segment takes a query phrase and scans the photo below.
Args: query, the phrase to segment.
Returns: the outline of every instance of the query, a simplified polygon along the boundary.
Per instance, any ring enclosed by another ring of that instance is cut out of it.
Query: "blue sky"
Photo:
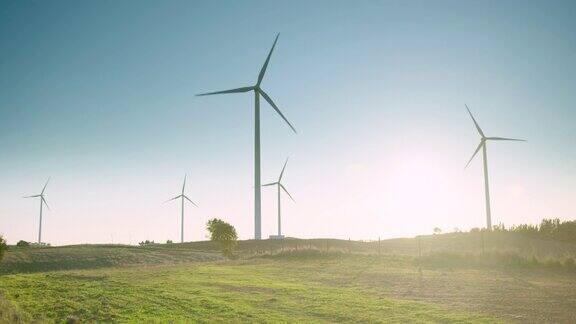
[[[543,217],[574,218],[576,208],[571,202],[576,192],[576,4],[571,1],[290,1],[212,1],[208,2],[174,1],[4,1],[0,4],[0,231],[11,241],[34,239],[37,227],[37,203],[20,197],[40,190],[47,176],[53,177],[47,193],[52,210],[45,215],[45,238],[55,244],[178,238],[178,206],[161,204],[179,190],[184,172],[189,176],[188,195],[198,201],[200,209],[187,209],[186,238],[192,240],[204,239],[203,225],[210,216],[227,219],[237,227],[242,238],[252,237],[253,98],[249,94],[198,98],[195,93],[253,84],[276,32],[281,34],[263,85],[300,133],[294,136],[266,104],[262,108],[262,181],[276,177],[286,156],[291,156],[285,182],[298,204],[285,203],[285,234],[303,237],[378,238],[429,233],[434,226],[467,228],[484,225],[481,159],[462,171],[479,140],[463,106],[467,103],[488,135],[527,138],[528,143],[496,143],[488,147],[495,223],[537,222]],[[264,189],[263,235],[275,232],[275,194]]]

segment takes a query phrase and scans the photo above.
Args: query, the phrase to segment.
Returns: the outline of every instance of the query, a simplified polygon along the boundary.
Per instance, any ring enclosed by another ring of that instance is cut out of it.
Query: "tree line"
[[[531,237],[542,239],[576,243],[576,221],[562,221],[557,218],[553,219],[544,219],[538,224],[526,224],[514,225],[508,228],[507,228],[502,224],[493,226],[494,231],[519,233]]]

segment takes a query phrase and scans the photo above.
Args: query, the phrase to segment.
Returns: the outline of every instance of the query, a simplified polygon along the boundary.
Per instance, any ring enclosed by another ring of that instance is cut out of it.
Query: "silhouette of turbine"
[[[486,215],[487,229],[490,230],[492,229],[491,211],[490,204],[489,181],[488,171],[487,152],[486,146],[488,141],[526,141],[522,139],[507,138],[499,137],[486,137],[484,133],[473,116],[470,110],[467,105],[465,105],[468,112],[481,138],[480,142],[467,164],[466,165],[466,169],[481,148],[482,148],[483,152],[483,163],[484,175],[485,193]]]
[[[292,124],[289,122],[271,98],[261,87],[261,83],[263,79],[273,51],[276,45],[279,35],[278,33],[258,76],[257,81],[255,85],[233,89],[221,91],[198,94],[197,96],[237,93],[243,93],[253,91],[254,93],[255,104],[254,115],[255,120],[254,145],[254,211],[255,239],[261,239],[261,178],[260,155],[260,95],[264,98],[296,134],[296,131]]]
[[[197,207],[198,207],[196,203],[195,203],[184,194],[186,181],[186,174],[185,176],[182,188],[181,194],[177,196],[166,201],[164,202],[166,203],[179,198],[181,199],[181,243],[185,242],[184,241],[184,204],[185,200],[189,201],[192,204]]]
[[[277,197],[278,219],[278,231],[277,238],[280,239],[282,238],[281,223],[281,190],[283,190],[290,198],[294,203],[295,201],[293,198],[281,182],[285,169],[286,165],[288,161],[288,157],[285,162],[277,182],[275,182],[262,185],[263,186],[271,186],[276,185],[277,187]]]
[[[50,180],[50,178],[48,178],[40,194],[22,197],[25,198],[33,198],[40,197],[40,207],[39,222],[38,243],[39,244],[41,244],[42,224],[42,220],[43,206],[44,204],[50,211],[50,209],[45,198],[44,192],[45,192],[47,185]]]

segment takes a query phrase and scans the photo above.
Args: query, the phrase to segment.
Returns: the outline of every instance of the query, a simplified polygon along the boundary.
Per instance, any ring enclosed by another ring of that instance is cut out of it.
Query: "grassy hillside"
[[[219,245],[213,242],[204,241],[179,244],[160,244],[143,246],[109,245],[84,245],[53,247],[39,247],[19,248],[12,246],[0,264],[0,273],[14,273],[74,269],[87,269],[142,264],[153,265],[222,260]],[[283,240],[239,241],[236,252],[242,257],[266,254],[275,254],[282,251],[301,250],[313,250],[325,252],[348,252],[357,254],[418,256],[420,246],[422,255],[432,254],[440,252],[463,253],[482,253],[482,239],[479,233],[454,233],[450,234],[423,236],[419,238],[406,238],[367,242],[330,239],[291,239]],[[493,232],[484,234],[484,251],[488,253],[493,251],[508,252],[528,257],[534,256],[542,260],[576,258],[576,244],[535,239],[512,233]]]
[[[54,247],[39,247],[21,248],[11,247],[4,259],[0,264],[0,273],[17,273],[72,269],[87,269],[142,264],[150,265],[155,264],[169,264],[221,260],[222,258],[217,250],[209,251],[204,251],[193,249],[188,245],[175,244],[171,245],[154,245],[142,247],[118,245],[85,245]]]
[[[489,322],[490,317],[449,309],[428,303],[394,299],[338,278],[342,269],[357,274],[362,272],[356,265],[359,260],[332,257],[321,260],[287,261],[257,259],[219,263],[200,263],[189,265],[132,267],[11,275],[3,275],[0,288],[11,302],[24,312],[36,319],[60,321],[73,317],[84,320],[145,322],[151,320],[180,322],[201,319],[220,322],[238,321],[251,322],[378,322],[383,320],[397,322],[426,321]]]
[[[528,322],[576,322],[576,270],[572,267],[549,267],[542,263],[515,263],[510,267],[508,253],[517,258],[537,255],[540,259],[573,257],[575,249],[571,244],[534,240],[508,233],[489,233],[484,237],[485,255],[480,254],[481,246],[477,234],[450,234],[420,238],[423,257],[418,259],[418,239],[399,239],[376,242],[359,242],[327,239],[271,241],[241,241],[238,246],[239,259],[234,261],[221,259],[218,245],[210,242],[156,245],[141,247],[113,245],[87,245],[20,249],[12,247],[0,265],[0,322],[28,322],[32,319],[50,322],[61,322],[70,317],[86,321],[104,321],[139,322],[153,320],[182,322],[196,319],[225,322],[477,322],[511,321]]]

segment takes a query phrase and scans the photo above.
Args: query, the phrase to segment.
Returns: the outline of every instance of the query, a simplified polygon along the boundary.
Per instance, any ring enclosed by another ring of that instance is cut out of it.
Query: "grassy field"
[[[136,247],[103,245],[28,249],[12,249],[0,265],[0,321],[11,322],[37,320],[41,322],[61,322],[71,317],[84,321],[140,322],[151,321],[170,322],[433,322],[576,322],[576,271],[572,267],[555,266],[542,262],[525,264],[507,263],[491,256],[490,251],[512,253],[509,247],[522,238],[513,237],[494,239],[484,257],[476,254],[473,262],[465,262],[473,244],[457,244],[453,241],[466,240],[465,236],[442,235],[421,240],[425,252],[423,258],[417,258],[417,240],[394,240],[368,243],[331,240],[244,241],[239,244],[240,259],[231,261],[221,259],[216,245],[206,242]],[[550,242],[532,242],[532,246],[524,244],[512,249],[519,255],[528,250],[544,253]],[[553,256],[569,257],[574,249],[570,246],[562,245],[554,250]],[[450,253],[462,252],[452,263],[453,255],[445,253],[447,248],[456,246]],[[504,242],[508,248],[502,249],[495,242]],[[476,240],[472,235],[467,240]]]

